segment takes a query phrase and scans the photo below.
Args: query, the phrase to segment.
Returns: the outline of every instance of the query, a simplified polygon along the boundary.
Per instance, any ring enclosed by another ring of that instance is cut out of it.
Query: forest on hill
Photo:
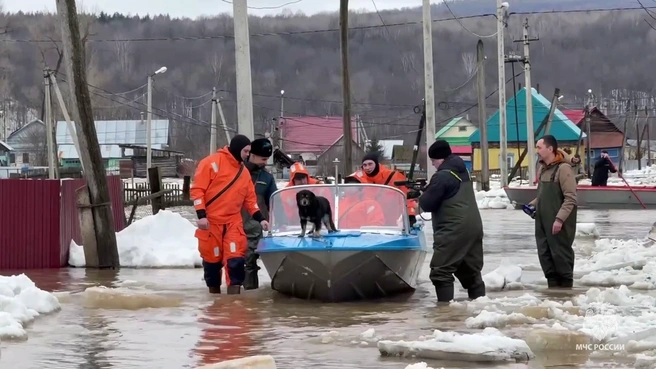
[[[235,64],[232,17],[228,14],[193,19],[176,19],[166,15],[140,16],[102,13],[82,16],[88,76],[96,119],[138,119],[145,110],[147,75],[165,65],[169,71],[155,77],[154,116],[174,120],[173,148],[197,157],[207,153],[212,88],[216,87],[230,130],[235,128],[236,106]],[[609,111],[610,118],[621,119],[626,100],[637,95],[651,96],[656,80],[656,32],[645,20],[655,23],[643,9],[615,11],[567,12],[578,9],[640,7],[635,0],[527,0],[512,2],[505,37],[506,53],[522,54],[521,43],[512,42],[521,38],[523,22],[528,19],[531,37],[539,37],[539,41],[531,42],[532,81],[549,100],[556,86],[564,96],[561,105],[571,108],[582,108],[586,91],[590,88]],[[284,114],[290,116],[310,116],[341,115],[341,74],[338,23],[337,13],[311,15],[284,13],[278,16],[251,17],[250,24],[255,127],[258,132],[268,131],[272,119],[281,115],[280,91],[285,89]],[[350,16],[350,63],[354,113],[360,116],[371,138],[411,138],[420,118],[412,109],[420,104],[424,94],[421,10],[416,8],[373,13],[353,12]],[[498,108],[497,85],[496,41],[496,21],[493,0],[461,0],[452,2],[448,10],[443,4],[434,5],[433,46],[438,129],[452,117],[467,114],[476,122],[476,44],[480,36],[485,44],[487,60],[485,66],[488,116]],[[5,111],[12,110],[16,124],[24,124],[33,116],[40,117],[43,101],[43,67],[55,70],[63,92],[67,93],[65,69],[60,62],[59,26],[54,14],[1,13],[0,24],[6,31],[0,37],[0,97]],[[524,83],[521,65],[515,64],[516,83]],[[508,100],[513,95],[513,84],[507,84]],[[512,78],[511,66],[507,65],[506,78]],[[639,103],[651,108],[650,98]]]

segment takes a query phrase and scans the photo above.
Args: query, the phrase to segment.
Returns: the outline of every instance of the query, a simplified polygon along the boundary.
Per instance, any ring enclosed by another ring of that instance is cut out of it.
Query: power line
[[[219,39],[234,39],[234,35],[213,35],[209,36],[191,36],[169,37],[139,38],[115,39],[97,39],[89,38],[87,42],[140,42],[173,41],[210,40]],[[536,15],[582,13],[591,13],[631,11],[649,9],[656,9],[656,6],[642,8],[640,7],[628,7],[585,9],[523,12],[511,12],[510,15]],[[324,33],[339,32],[339,28],[325,29],[281,32],[275,32],[255,33],[250,35],[250,37],[279,36],[287,36],[317,34]],[[360,26],[349,28],[349,31],[362,31],[387,27],[409,26],[414,25],[421,25],[422,21],[409,21],[382,25],[376,25]],[[496,17],[497,14],[487,13],[465,16],[434,19],[431,21],[435,23],[457,20],[476,19],[486,17]],[[25,43],[59,43],[62,41],[57,40],[33,39],[2,39],[0,42]]]
[[[249,9],[260,10],[273,10],[283,8],[283,7],[299,3],[304,0],[295,0],[282,4],[283,5],[264,7],[254,7],[250,6],[246,7]],[[232,4],[232,1],[224,0],[220,0],[223,2],[228,4]]]
[[[460,21],[456,15],[451,9],[446,0],[443,0],[443,3],[446,7],[453,17],[453,19],[457,21],[463,29],[464,29],[471,34],[477,37],[482,38],[488,38],[495,37],[498,33],[498,31],[491,35],[480,35],[470,30]]]

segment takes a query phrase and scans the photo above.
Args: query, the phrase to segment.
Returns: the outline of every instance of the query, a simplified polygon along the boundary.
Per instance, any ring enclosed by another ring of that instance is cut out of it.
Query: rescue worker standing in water
[[[431,145],[428,152],[436,171],[419,199],[421,209],[432,213],[433,241],[434,254],[430,263],[430,278],[436,289],[438,302],[448,302],[454,299],[454,275],[460,282],[463,288],[467,289],[469,298],[474,299],[485,296],[485,286],[481,273],[484,264],[483,255],[483,225],[470,176],[463,160],[458,155],[453,155],[449,144],[444,140],[438,140]]]
[[[249,159],[245,164],[250,173],[252,181],[255,187],[255,191],[259,208],[264,218],[269,221],[269,210],[270,206],[269,202],[272,194],[277,190],[277,186],[273,176],[265,168],[268,159],[273,153],[273,147],[270,141],[265,138],[260,138],[252,141]],[[245,264],[245,271],[244,290],[258,289],[259,285],[258,273],[259,269],[257,262],[259,256],[256,252],[257,246],[259,241],[262,237],[262,228],[259,222],[253,219],[246,209],[242,209],[242,215],[244,228],[248,241],[248,247]]]
[[[524,211],[535,219],[535,236],[540,264],[548,284],[548,288],[572,288],[575,254],[572,248],[576,232],[577,210],[576,180],[567,157],[558,150],[558,143],[553,135],[545,135],[538,141],[536,146],[541,165],[538,178],[537,198],[524,206]]]
[[[225,266],[226,269],[227,294],[239,294],[245,277],[245,259],[248,246],[241,213],[242,206],[266,231],[269,225],[259,209],[254,187],[249,175],[244,169],[243,160],[249,156],[251,142],[246,136],[236,135],[227,146],[210,155],[199,162],[191,189],[191,195],[198,218],[196,236],[199,241],[199,249],[204,271],[204,278],[210,293],[220,293],[221,273]]]

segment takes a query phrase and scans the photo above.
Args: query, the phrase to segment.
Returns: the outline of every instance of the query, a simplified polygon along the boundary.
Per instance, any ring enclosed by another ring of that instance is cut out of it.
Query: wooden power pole
[[[484,191],[489,191],[489,155],[488,148],[487,125],[486,116],[485,93],[485,71],[484,64],[485,62],[484,47],[483,41],[479,39],[477,46],[477,83],[478,105],[478,115],[480,135],[481,165],[481,189]]]
[[[342,75],[343,120],[344,155],[343,172],[344,177],[350,174],[353,169],[352,146],[351,110],[350,94],[350,81],[348,61],[348,17],[349,13],[348,4],[348,0],[340,0],[340,39],[341,53]]]
[[[75,0],[56,0],[57,12],[59,16],[67,77],[70,93],[71,110],[80,146],[79,156],[84,166],[84,175],[87,182],[88,194],[86,189],[78,193],[78,206],[82,208],[82,212],[86,211],[92,213],[92,218],[81,222],[87,267],[116,268],[120,266],[111,203],[106,176],[94,122],[84,60],[84,46],[81,40],[79,25]],[[95,242],[95,251],[87,241]],[[88,204],[84,204],[85,197],[88,197]],[[80,219],[86,218],[81,214]]]

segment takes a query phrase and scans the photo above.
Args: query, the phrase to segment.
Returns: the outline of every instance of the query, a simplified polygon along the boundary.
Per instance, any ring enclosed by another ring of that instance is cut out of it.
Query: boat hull
[[[648,209],[656,209],[656,187],[636,187],[632,188],[616,186],[599,187],[587,186],[577,186],[577,203],[579,208],[600,209],[642,209],[641,200]],[[514,205],[516,209],[521,209],[522,205],[528,203],[537,197],[537,186],[530,187],[504,187],[507,197]],[[639,200],[635,197],[638,196]]]
[[[319,240],[278,237],[268,237],[259,242],[258,254],[271,278],[271,288],[280,293],[302,299],[317,300],[324,302],[340,302],[377,299],[414,291],[428,251],[425,246],[422,232],[418,235],[393,237],[389,242],[380,242],[380,235],[362,235],[345,241],[346,245],[327,244]],[[296,247],[292,247],[288,244],[298,239]]]

